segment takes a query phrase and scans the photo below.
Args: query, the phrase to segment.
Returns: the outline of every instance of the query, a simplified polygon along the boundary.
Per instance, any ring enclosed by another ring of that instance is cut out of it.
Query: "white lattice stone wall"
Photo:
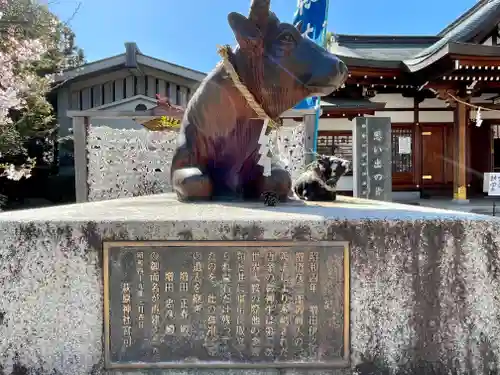
[[[302,124],[295,127],[284,127],[279,130],[278,135],[279,152],[288,162],[287,169],[289,170],[293,181],[297,178],[303,170],[305,163],[305,146],[304,148],[306,137],[305,126]]]
[[[96,127],[90,126],[87,138],[88,164],[88,201],[95,201],[170,192],[171,188],[170,179],[170,166],[176,144],[177,132],[152,132],[146,129],[135,130],[131,129],[115,129],[103,126]],[[279,148],[280,154],[288,163],[287,169],[291,172],[292,178],[296,178],[304,165],[305,155],[304,149],[305,135],[304,125],[283,128],[278,132]]]
[[[92,201],[153,194],[170,191],[170,165],[176,142],[177,132],[152,132],[145,129],[136,130],[128,129],[115,129],[107,127],[91,127],[90,127],[87,139],[88,163],[88,176],[89,200]]]

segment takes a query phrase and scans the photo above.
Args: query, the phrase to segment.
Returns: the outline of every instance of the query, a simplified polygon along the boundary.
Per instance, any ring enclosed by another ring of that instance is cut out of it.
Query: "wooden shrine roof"
[[[406,73],[417,73],[455,55],[493,59],[500,60],[500,47],[479,45],[496,27],[500,19],[500,0],[481,0],[436,36],[386,36],[338,35],[331,51],[340,57],[348,66],[351,70],[359,68],[382,69],[398,69]]]

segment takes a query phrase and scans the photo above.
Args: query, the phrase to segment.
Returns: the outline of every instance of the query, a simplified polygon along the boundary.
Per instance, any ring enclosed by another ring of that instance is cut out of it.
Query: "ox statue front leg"
[[[211,199],[213,190],[213,185],[209,176],[203,174],[199,168],[193,167],[188,167],[179,169],[173,172],[172,177],[174,190],[177,194],[179,200],[184,201],[207,200]]]
[[[202,166],[195,163],[195,159],[191,152],[185,147],[181,147],[176,152],[173,159],[171,170],[171,178],[173,189],[176,193],[179,200],[185,201],[208,200],[212,198],[213,190],[213,184],[211,179],[208,175],[204,174]]]

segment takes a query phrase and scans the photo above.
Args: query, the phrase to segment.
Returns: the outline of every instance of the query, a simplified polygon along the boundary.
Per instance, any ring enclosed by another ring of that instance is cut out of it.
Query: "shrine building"
[[[500,170],[500,0],[481,0],[435,36],[416,36],[336,35],[330,50],[346,63],[350,71],[348,80],[342,89],[322,100],[322,113],[317,138],[317,152],[324,154],[337,154],[352,160],[353,125],[357,116],[391,117],[392,126],[392,172],[394,199],[409,197],[449,196],[464,202],[470,197],[484,196],[486,173]],[[352,177],[342,177],[340,190],[352,191]],[[483,107],[480,112],[481,121],[476,122],[477,106]]]

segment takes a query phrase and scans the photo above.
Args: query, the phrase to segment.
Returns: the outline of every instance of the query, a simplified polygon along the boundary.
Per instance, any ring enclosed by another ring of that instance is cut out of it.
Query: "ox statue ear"
[[[233,12],[228,15],[228,21],[230,26],[233,31],[237,41],[241,49],[243,50],[250,47],[254,47],[259,44],[262,44],[262,34],[256,24],[244,16],[235,12]]]

